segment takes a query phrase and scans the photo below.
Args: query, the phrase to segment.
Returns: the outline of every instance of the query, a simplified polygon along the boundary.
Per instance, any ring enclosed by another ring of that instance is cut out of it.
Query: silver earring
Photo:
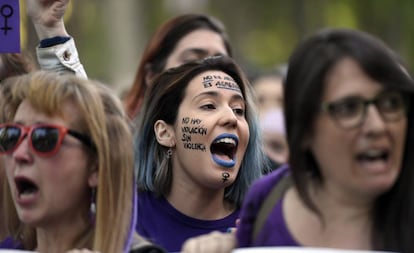
[[[167,154],[167,159],[170,159],[172,155],[173,152],[171,148],[170,147],[167,151],[166,156]]]
[[[90,211],[90,219],[93,224],[95,222],[96,208],[96,189],[94,186],[91,190],[91,194]]]

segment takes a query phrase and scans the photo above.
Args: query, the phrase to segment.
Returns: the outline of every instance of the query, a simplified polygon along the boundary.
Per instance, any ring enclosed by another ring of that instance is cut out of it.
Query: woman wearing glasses
[[[0,152],[3,156],[9,188],[2,196],[8,231],[10,238],[0,244],[0,248],[16,248],[41,252],[65,252],[72,249],[86,249],[103,252],[130,252],[139,243],[146,243],[134,234],[134,203],[132,138],[121,102],[103,86],[84,79],[79,79],[72,75],[62,76],[55,73],[36,72],[23,76],[6,80],[0,90],[0,121]]]
[[[240,247],[271,246],[300,246],[368,250],[386,250],[398,252],[414,252],[412,237],[414,233],[414,156],[410,153],[414,147],[414,113],[412,100],[414,88],[413,82],[397,56],[379,40],[362,32],[343,29],[320,31],[299,45],[291,57],[285,87],[285,105],[287,136],[290,150],[289,165],[259,180],[250,188],[242,208],[240,224],[237,230],[237,243],[230,235],[199,238],[187,242],[183,252],[190,252],[202,244],[215,252],[236,245]],[[281,187],[290,177],[292,184]],[[261,211],[271,203],[271,208],[266,212]],[[274,192],[279,186],[279,194]],[[270,201],[267,196],[274,196]]]

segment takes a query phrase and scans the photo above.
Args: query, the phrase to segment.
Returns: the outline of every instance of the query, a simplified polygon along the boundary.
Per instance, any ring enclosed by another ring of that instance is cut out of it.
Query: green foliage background
[[[126,89],[132,80],[143,48],[148,38],[157,27],[169,18],[181,13],[193,12],[206,13],[217,17],[225,24],[235,50],[235,57],[248,73],[253,74],[286,62],[295,45],[305,37],[319,29],[327,27],[345,27],[363,30],[378,36],[402,56],[411,71],[414,65],[414,19],[411,17],[414,9],[414,1],[410,0],[223,0],[83,0],[72,0],[71,12],[66,23],[68,30],[75,38],[80,52],[81,58],[90,77],[101,80],[117,88]],[[29,24],[28,48],[33,47],[38,43]],[[117,4],[122,5],[125,13],[115,11]],[[119,25],[126,29],[123,33],[119,31]],[[118,27],[112,27],[112,23],[118,23]],[[125,22],[119,24],[124,17]]]

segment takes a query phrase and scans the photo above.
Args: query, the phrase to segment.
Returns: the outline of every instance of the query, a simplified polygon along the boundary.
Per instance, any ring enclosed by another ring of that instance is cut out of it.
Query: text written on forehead
[[[240,91],[240,89],[238,85],[234,80],[234,79],[228,76],[212,75],[205,75],[207,76],[203,76],[203,80],[202,83],[204,87],[204,88],[208,88],[213,86],[213,85],[217,87],[217,88],[221,88],[233,90]]]

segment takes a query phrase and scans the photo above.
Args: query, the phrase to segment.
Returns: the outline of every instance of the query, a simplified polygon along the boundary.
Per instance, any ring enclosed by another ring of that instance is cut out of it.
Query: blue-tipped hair
[[[179,107],[184,97],[186,88],[191,80],[202,72],[213,70],[217,70],[222,71],[232,77],[239,86],[246,102],[246,117],[249,127],[250,135],[246,152],[243,158],[239,172],[234,183],[225,189],[225,199],[239,206],[241,203],[246,192],[251,183],[260,176],[264,166],[266,166],[266,161],[262,150],[262,146],[256,111],[250,83],[241,69],[231,58],[224,56],[207,58],[201,61],[192,62],[166,71],[159,75],[154,81],[148,93],[144,102],[144,107],[140,116],[137,120],[137,132],[135,136],[135,166],[137,177],[137,181],[139,190],[150,191],[154,192],[158,195],[164,195],[168,194],[171,188],[172,174],[172,169],[169,161],[166,157],[167,148],[162,146],[158,143],[153,129],[154,125],[157,120],[163,120],[168,124],[173,125],[176,121]]]

